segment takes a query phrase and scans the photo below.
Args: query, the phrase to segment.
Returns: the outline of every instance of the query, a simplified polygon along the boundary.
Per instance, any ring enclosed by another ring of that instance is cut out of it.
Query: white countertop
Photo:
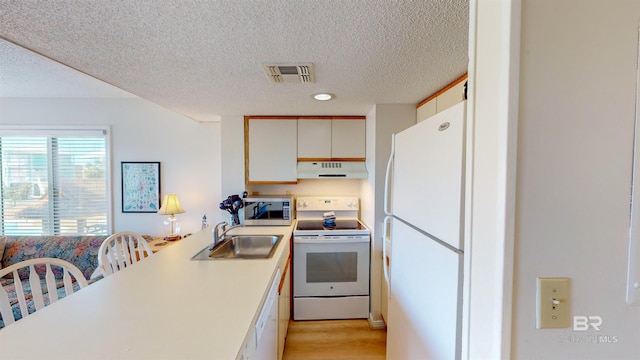
[[[211,242],[211,228],[199,232],[131,267],[99,281],[78,292],[0,330],[0,358],[5,359],[101,359],[106,358],[129,359],[235,359],[258,312],[284,249],[288,247],[293,226],[277,227],[243,227],[231,230],[229,234],[271,234],[284,236],[272,258],[251,260],[216,260],[194,261],[189,259]]]

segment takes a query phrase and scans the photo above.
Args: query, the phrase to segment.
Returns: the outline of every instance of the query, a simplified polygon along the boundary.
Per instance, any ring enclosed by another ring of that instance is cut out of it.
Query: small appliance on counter
[[[289,195],[262,195],[260,196],[248,196],[243,199],[243,224],[249,226],[253,225],[262,226],[288,226],[292,224],[293,217],[292,213],[293,197]]]
[[[231,226],[240,224],[239,214],[239,210],[243,207],[244,204],[242,199],[238,194],[229,196],[218,205],[221,210],[226,210],[230,215],[230,221],[229,223]],[[243,193],[243,197],[246,197],[246,193],[247,192]]]

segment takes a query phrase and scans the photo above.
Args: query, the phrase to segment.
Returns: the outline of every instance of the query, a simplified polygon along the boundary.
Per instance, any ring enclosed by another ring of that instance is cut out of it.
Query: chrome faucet
[[[216,245],[224,240],[225,236],[227,232],[235,228],[243,226],[241,225],[243,224],[234,225],[230,227],[228,227],[228,223],[223,221],[215,225],[212,235],[212,243],[210,247],[209,246],[209,250],[213,250]],[[220,230],[222,230],[222,233],[220,233]]]

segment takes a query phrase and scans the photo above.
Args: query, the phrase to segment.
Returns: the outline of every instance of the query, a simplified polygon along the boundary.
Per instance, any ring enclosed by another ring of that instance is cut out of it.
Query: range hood
[[[364,161],[299,161],[297,167],[297,177],[300,179],[338,179],[342,178],[351,179],[363,179],[368,177],[368,175]]]

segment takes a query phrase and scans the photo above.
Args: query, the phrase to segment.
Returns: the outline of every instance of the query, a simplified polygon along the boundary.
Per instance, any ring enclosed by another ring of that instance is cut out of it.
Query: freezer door
[[[393,179],[391,187],[392,214],[410,223],[457,249],[462,249],[462,227],[463,201],[464,133],[466,101],[460,103],[406,130],[395,135],[395,143],[393,165]]]
[[[392,240],[393,248],[390,261],[390,292],[387,328],[387,359],[459,359],[461,355],[460,344],[461,344],[462,256],[435,242],[396,219],[392,223]]]

